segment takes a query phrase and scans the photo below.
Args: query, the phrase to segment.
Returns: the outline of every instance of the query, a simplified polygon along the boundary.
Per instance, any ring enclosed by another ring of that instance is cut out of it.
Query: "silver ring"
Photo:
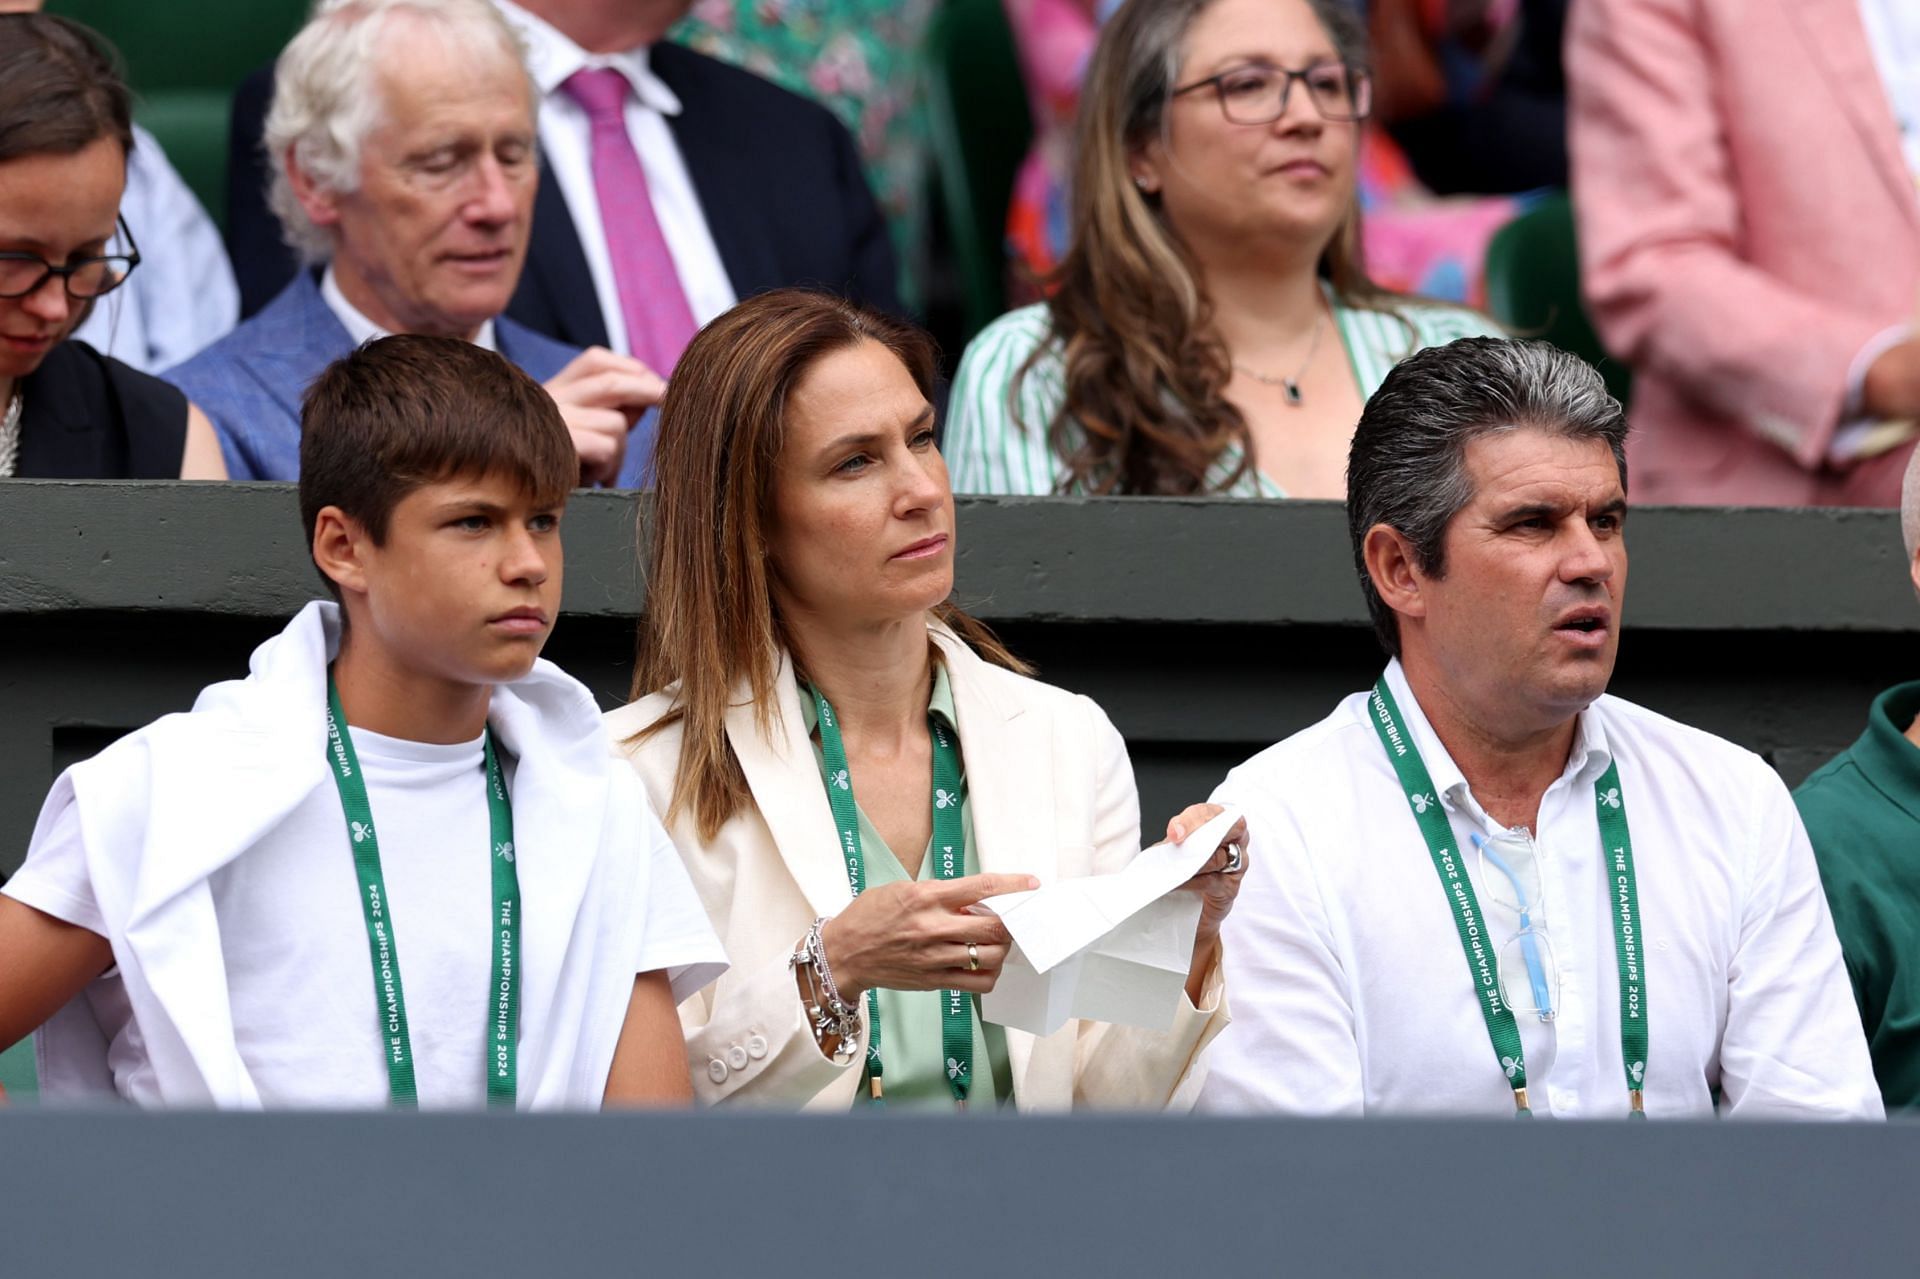
[[[1237,844],[1228,845],[1230,857],[1228,861],[1221,869],[1219,873],[1231,875],[1240,873],[1244,868],[1245,862],[1242,845]]]
[[[977,944],[970,942],[967,944],[968,962],[968,972],[978,971],[980,967]]]

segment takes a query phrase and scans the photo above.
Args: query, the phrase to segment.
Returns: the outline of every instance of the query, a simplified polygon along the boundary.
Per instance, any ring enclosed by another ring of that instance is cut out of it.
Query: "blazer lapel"
[[[1920,221],[1920,198],[1899,144],[1899,134],[1856,0],[1779,0],[1799,27],[1813,63],[1824,74],[1853,127],[1873,159],[1874,168],[1888,184],[1901,210],[1911,220]]]
[[[558,183],[547,176],[537,186],[526,263],[506,313],[528,327],[579,347],[608,345],[609,338],[594,282],[568,205]]]
[[[760,731],[750,695],[744,687],[736,690],[726,720],[726,730],[761,815],[768,826],[781,857],[816,915],[833,916],[852,901],[845,866],[837,850],[838,840],[829,803],[806,731],[790,660],[783,652],[774,685],[778,714],[770,737]]]
[[[284,312],[275,316],[274,331],[263,335],[255,350],[244,355],[251,374],[296,424],[300,420],[302,399],[309,385],[327,365],[352,349],[352,338],[326,303],[313,272],[303,270],[297,280],[297,292],[287,299]]]
[[[735,295],[741,299],[791,281],[782,278],[764,231],[765,201],[751,170],[752,151],[728,140],[735,127],[746,132],[757,127],[752,119],[737,121],[730,118],[736,107],[726,97],[712,93],[698,54],[662,40],[649,51],[649,67],[681,101],[682,111],[667,118],[668,127],[684,160],[701,209]]]
[[[946,628],[935,628],[934,635],[947,665],[953,691],[980,871],[987,873],[1026,873],[1050,883],[1057,874],[1051,746],[1045,717],[1029,716],[1020,703],[1001,697],[982,676],[989,674],[986,662]]]
[[[1058,876],[1051,743],[1046,717],[1029,715],[1019,703],[996,695],[986,663],[946,627],[936,625],[931,630],[947,665],[954,698],[979,868],[984,873],[1030,874],[1049,884]],[[1009,1030],[1006,1042],[1016,1097],[1032,1094],[1028,1079],[1036,1042],[1033,1035]]]

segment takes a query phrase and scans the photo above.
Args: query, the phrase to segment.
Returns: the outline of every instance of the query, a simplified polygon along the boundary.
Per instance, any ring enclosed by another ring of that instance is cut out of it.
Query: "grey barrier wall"
[[[82,1116],[0,1113],[0,1272],[23,1279],[69,1275],[328,1276],[822,1276],[888,1279],[900,1274],[1042,1276],[1285,1276],[1560,1277],[1913,1276],[1920,1251],[1920,1217],[1910,1205],[1920,1166],[1920,1126],[1691,1124],[995,1118],[675,1116]]]
[[[1322,502],[1233,503],[1177,500],[970,499],[959,502],[958,599],[1037,665],[1044,679],[1094,696],[1130,742],[1149,828],[1206,794],[1230,765],[1326,714],[1342,695],[1370,684],[1382,661],[1368,625],[1338,504]],[[289,485],[12,481],[0,486],[0,858],[0,875],[18,867],[43,795],[59,769],[159,714],[187,707],[203,684],[243,674],[248,651],[319,591]],[[1793,783],[1856,737],[1876,691],[1920,674],[1919,616],[1893,515],[1887,512],[1678,509],[1637,510],[1630,519],[1631,577],[1616,692],[1759,750]],[[575,497],[566,517],[567,573],[562,619],[547,653],[613,706],[626,696],[642,589],[635,556],[636,497],[592,492]]]

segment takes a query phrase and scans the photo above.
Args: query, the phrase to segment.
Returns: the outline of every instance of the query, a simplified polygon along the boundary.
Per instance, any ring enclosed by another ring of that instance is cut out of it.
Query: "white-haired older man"
[[[1887,689],[1872,704],[1866,729],[1854,744],[1810,776],[1794,794],[1815,852],[1885,1103],[1891,1109],[1920,1107],[1920,925],[1920,731],[1920,679]],[[1920,592],[1920,454],[1915,454],[1904,474],[1901,520],[1908,569],[1916,590]]]
[[[647,443],[627,435],[664,387],[644,363],[600,348],[580,352],[502,317],[525,261],[536,184],[536,96],[514,34],[487,0],[346,0],[323,8],[293,40],[279,61],[266,145],[275,163],[270,198],[286,234],[307,265],[274,301],[224,339],[165,375],[199,403],[216,425],[233,479],[297,479],[300,397],[321,368],[362,342],[394,332],[460,337],[501,352],[543,383],[562,408],[589,484],[637,483],[645,471]]]

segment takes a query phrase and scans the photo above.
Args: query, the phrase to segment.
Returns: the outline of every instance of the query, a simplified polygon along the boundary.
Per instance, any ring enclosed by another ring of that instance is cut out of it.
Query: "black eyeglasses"
[[[111,292],[125,281],[142,259],[124,217],[117,219],[117,226],[128,247],[128,253],[85,257],[57,267],[39,255],[19,252],[0,252],[0,299],[17,299],[37,292],[51,276],[59,276],[69,297],[75,300],[90,300]]]
[[[1331,122],[1351,122],[1366,119],[1371,108],[1371,75],[1366,69],[1337,62],[1324,62],[1297,71],[1256,64],[1237,67],[1171,91],[1174,98],[1210,86],[1215,89],[1223,116],[1231,123],[1253,125],[1272,123],[1285,113],[1291,88],[1296,79],[1305,85],[1310,101],[1321,118]]]

